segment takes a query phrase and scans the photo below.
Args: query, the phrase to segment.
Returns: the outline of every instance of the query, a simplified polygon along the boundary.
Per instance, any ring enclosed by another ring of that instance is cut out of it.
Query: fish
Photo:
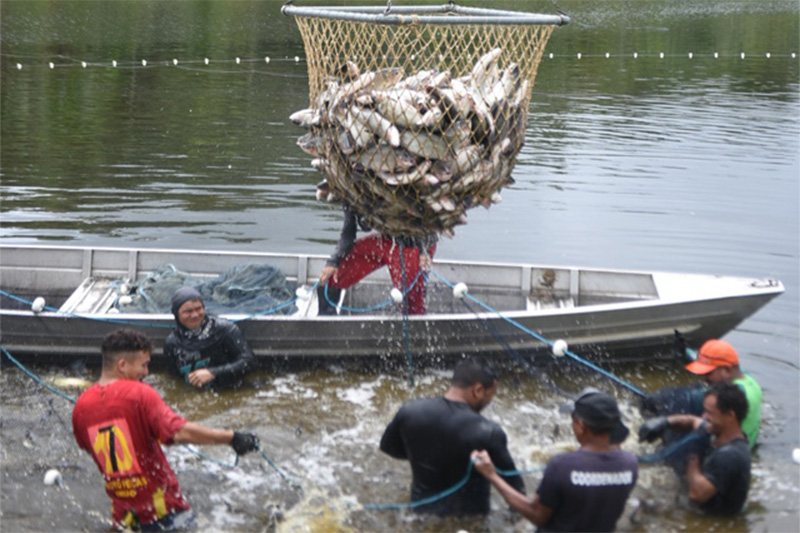
[[[392,146],[396,147],[400,146],[400,133],[396,126],[375,110],[369,110],[352,105],[349,112],[357,124],[363,129],[370,131],[386,141]]]
[[[382,91],[372,93],[376,107],[379,113],[395,124],[407,128],[417,126],[423,120],[423,115],[414,103],[415,99],[412,93],[408,91],[402,92],[393,92]]]
[[[400,145],[413,154],[426,159],[447,159],[451,154],[449,146],[446,140],[441,136],[434,134],[427,134],[408,130],[404,130],[400,135]]]
[[[311,131],[297,139],[297,145],[305,152],[316,157],[319,153],[319,148],[321,147],[323,138],[318,132]]]
[[[416,165],[416,158],[405,150],[393,148],[384,144],[379,145],[374,145],[353,157],[352,160],[377,173],[382,172],[393,173],[407,171]]]
[[[500,190],[514,183],[511,173],[518,154],[524,143],[530,83],[517,63],[511,62],[501,65],[502,47],[484,51],[466,72],[456,74],[449,70],[422,69],[407,75],[401,68],[389,67],[366,71],[354,60],[346,60],[331,72],[321,93],[312,99],[311,107],[292,113],[290,120],[309,131],[297,140],[298,147],[315,158],[312,163],[326,179],[316,189],[317,200],[344,201],[352,205],[377,230],[390,235],[424,235],[436,232],[452,238],[454,226],[467,223],[467,210],[479,206],[487,208],[501,201]]]
[[[54,387],[62,388],[85,389],[92,386],[93,382],[82,378],[62,376],[58,376],[49,380]]]
[[[306,109],[300,110],[290,115],[289,119],[294,123],[299,126],[306,128],[319,125],[321,118],[320,113],[315,108],[308,108]]]

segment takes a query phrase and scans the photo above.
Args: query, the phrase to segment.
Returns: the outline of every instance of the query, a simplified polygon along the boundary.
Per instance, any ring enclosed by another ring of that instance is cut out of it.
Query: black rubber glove
[[[235,451],[237,455],[243,455],[256,450],[259,449],[259,440],[256,434],[244,432],[234,431],[234,435],[230,443],[230,444]]]
[[[687,360],[687,346],[686,341],[683,335],[676,329],[674,331],[673,345],[672,348],[673,356],[682,360]]]
[[[638,434],[640,443],[645,440],[651,442],[662,435],[669,427],[669,423],[667,417],[660,416],[662,417],[657,417],[647,420],[640,426]]]

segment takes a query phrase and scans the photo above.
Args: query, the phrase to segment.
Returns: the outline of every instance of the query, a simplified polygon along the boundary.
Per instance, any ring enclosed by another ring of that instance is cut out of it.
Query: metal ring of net
[[[466,210],[479,205],[487,207],[500,201],[500,189],[514,182],[510,175],[524,140],[531,91],[544,48],[555,26],[568,23],[568,17],[460,7],[452,3],[444,6],[402,7],[303,8],[287,5],[281,11],[295,17],[303,40],[308,63],[310,107],[292,114],[292,121],[310,130],[297,140],[299,147],[316,158],[313,162],[326,179],[318,185],[317,198],[348,203],[373,229],[389,236],[417,237],[438,233],[451,236],[455,225],[467,223]]]

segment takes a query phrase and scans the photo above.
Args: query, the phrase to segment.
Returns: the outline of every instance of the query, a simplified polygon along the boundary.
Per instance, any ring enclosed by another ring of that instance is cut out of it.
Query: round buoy
[[[403,294],[400,290],[396,288],[392,288],[390,292],[391,297],[394,302],[397,303],[401,303],[403,300]]]
[[[552,347],[552,351],[555,356],[560,357],[565,355],[568,349],[568,345],[566,341],[562,339],[558,339],[553,343]]]
[[[800,464],[800,448],[795,448],[792,453],[792,458],[794,462]]]
[[[43,481],[46,486],[58,485],[60,486],[62,482],[62,477],[60,472],[56,469],[49,469],[45,474]]]
[[[310,299],[310,293],[306,287],[298,287],[295,292],[298,299],[302,300],[306,300]]]
[[[454,297],[459,299],[463,298],[468,291],[468,287],[464,282],[460,282],[455,285],[453,289],[453,293]]]
[[[131,297],[127,295],[126,296],[122,296],[118,299],[118,303],[123,306],[128,305],[132,303],[132,297]]]
[[[46,302],[44,298],[40,296],[34,299],[32,303],[31,308],[34,313],[40,313],[44,308],[46,304]]]

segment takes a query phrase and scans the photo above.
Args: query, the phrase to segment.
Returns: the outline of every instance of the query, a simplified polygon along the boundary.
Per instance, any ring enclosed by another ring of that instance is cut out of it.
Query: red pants
[[[408,307],[409,314],[425,314],[425,303],[426,286],[424,275],[420,274],[420,251],[418,247],[402,247],[405,270],[405,283],[403,279],[403,272],[400,261],[400,253],[401,245],[389,238],[376,233],[371,233],[361,238],[357,239],[348,254],[340,261],[335,279],[331,278],[328,282],[330,287],[347,289],[371,273],[384,265],[388,266],[393,285],[404,292],[414,283],[413,287],[407,295]],[[428,255],[432,258],[435,252],[436,244],[432,244],[428,250]]]

